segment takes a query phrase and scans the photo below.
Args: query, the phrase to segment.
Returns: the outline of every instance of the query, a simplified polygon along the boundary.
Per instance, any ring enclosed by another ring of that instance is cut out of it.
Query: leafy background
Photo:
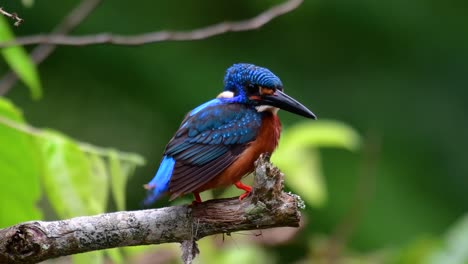
[[[250,62],[267,67],[280,76],[288,93],[312,109],[321,119],[312,124],[288,113],[280,113],[285,129],[280,147],[273,159],[286,173],[288,188],[302,196],[307,204],[304,214],[304,225],[298,235],[288,229],[218,236],[201,241],[200,263],[328,263],[330,259],[340,263],[468,263],[468,225],[466,214],[468,208],[467,115],[468,4],[462,1],[342,1],[307,1],[297,10],[273,21],[261,29],[249,32],[227,34],[196,42],[169,42],[138,47],[95,46],[81,47],[61,47],[37,69],[29,61],[23,49],[2,49],[1,72],[14,68],[24,80],[0,100],[0,116],[10,121],[0,124],[0,227],[37,218],[52,219],[124,209],[138,209],[145,193],[141,186],[151,178],[157,168],[164,146],[188,110],[211,98],[221,90],[224,70],[234,62]],[[127,34],[166,29],[189,29],[223,21],[250,17],[280,1],[138,1],[106,1],[76,30],[76,34],[108,31]],[[21,27],[8,30],[10,23],[0,20],[0,39],[5,40],[16,36],[50,31],[77,2],[73,1],[56,2],[38,1],[28,8],[17,1],[8,1],[3,6],[19,13],[26,21]],[[116,250],[75,256],[73,261],[101,263],[108,256],[116,263],[144,263],[149,259],[165,262],[178,262],[177,245],[157,246]],[[239,194],[235,189],[203,193],[205,198]],[[184,203],[192,199],[188,197],[175,202]],[[157,206],[167,205],[162,200]]]

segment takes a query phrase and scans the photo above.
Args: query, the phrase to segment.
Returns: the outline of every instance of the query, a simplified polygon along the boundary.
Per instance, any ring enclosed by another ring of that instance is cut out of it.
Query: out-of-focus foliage
[[[124,259],[124,255],[122,253],[122,249],[118,248],[113,248],[105,251],[106,253],[109,257],[112,262],[112,263],[117,264],[121,264],[126,263]],[[84,263],[86,262],[81,262]]]
[[[123,170],[122,165],[115,150],[110,152],[109,161],[110,170],[112,177],[112,183],[111,185],[112,189],[112,193],[118,210],[124,210],[125,208],[126,189],[126,185],[128,174]]]
[[[72,260],[74,264],[88,264],[86,263],[95,264],[100,264],[104,263],[104,251],[93,251],[95,252],[90,252],[82,254],[76,254],[71,256]]]
[[[22,4],[27,7],[32,7],[34,3],[34,0],[21,0]]]
[[[219,263],[234,264],[238,263],[255,264],[257,263],[262,264],[271,263],[275,260],[270,256],[261,248],[254,244],[248,242],[247,240],[240,238],[235,238],[226,237],[226,245],[222,246],[216,245],[216,241],[219,241],[219,237],[216,239],[206,239],[199,242],[199,248],[201,252],[204,252],[197,261],[199,263]],[[233,243],[227,243],[229,239]],[[238,239],[238,244],[234,241]]]
[[[431,257],[437,250],[439,247],[440,243],[439,239],[433,237],[424,236],[417,238],[413,241],[411,241],[406,245],[393,251],[393,255],[390,259],[389,263],[400,264],[426,264],[430,263]]]
[[[136,166],[143,165],[144,161],[139,155],[128,153],[121,153],[112,149],[101,149],[88,144],[80,143],[58,132],[50,130],[41,130],[30,127],[24,121],[21,112],[6,99],[0,97],[0,164],[0,182],[3,190],[0,194],[0,228],[26,221],[42,219],[42,214],[38,207],[41,185],[48,202],[59,219],[64,219],[79,216],[99,214],[108,211],[109,192],[112,188],[115,203],[119,210],[125,210],[125,182],[133,173]],[[74,263],[104,263],[104,252],[106,252],[115,263],[122,263],[123,259],[119,249],[115,249],[101,252],[94,252],[72,256]],[[111,177],[113,183],[111,187]]]
[[[447,233],[443,238],[443,241],[440,249],[435,252],[428,263],[431,264],[457,264],[461,263],[465,264],[468,263],[468,215],[465,215],[455,223],[455,225],[450,228]]]
[[[38,140],[43,156],[48,161],[44,170],[44,189],[52,206],[60,218],[70,218],[79,215],[90,215],[102,213],[106,207],[107,199],[99,199],[100,194],[95,195],[94,188],[100,188],[105,193],[108,185],[107,182],[101,182],[101,178],[106,177],[106,175],[97,175],[93,174],[91,161],[75,142],[64,136],[56,132],[50,131],[44,131]],[[96,186],[99,182],[104,184]]]
[[[20,46],[12,46],[14,47],[2,48],[1,53],[4,58],[8,64],[11,68],[29,88],[32,96],[35,99],[39,99],[42,94],[42,90],[40,81],[36,66],[32,61],[24,48]],[[5,17],[0,16],[0,41],[9,41],[14,40],[14,36],[7,22]]]
[[[330,147],[343,148],[352,151],[356,151],[360,145],[360,138],[357,132],[350,127],[338,121],[308,121],[300,123],[286,129],[282,134],[278,148],[272,157],[272,161],[286,174],[285,183],[289,187],[310,205],[318,207],[324,205],[327,194],[321,167],[320,162],[320,155],[316,148],[323,147]]]
[[[41,169],[38,154],[38,150],[32,138],[12,128],[0,123],[0,184],[1,188],[0,195],[0,228],[18,223],[24,221],[42,218],[42,214],[37,206],[40,195],[39,177]],[[12,104],[8,101],[0,98],[0,120],[7,119],[20,124],[24,124],[24,120],[21,112]]]

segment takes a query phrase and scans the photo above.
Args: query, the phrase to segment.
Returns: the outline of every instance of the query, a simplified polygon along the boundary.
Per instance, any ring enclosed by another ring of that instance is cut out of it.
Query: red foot
[[[239,200],[241,200],[248,196],[250,193],[252,189],[252,187],[245,185],[241,182],[239,181],[240,182],[236,182],[235,185],[238,189],[241,189],[245,191],[245,193],[244,193],[239,196]]]
[[[202,203],[201,197],[200,197],[199,193],[194,192],[193,194],[195,199],[192,203],[192,205],[194,205]]]

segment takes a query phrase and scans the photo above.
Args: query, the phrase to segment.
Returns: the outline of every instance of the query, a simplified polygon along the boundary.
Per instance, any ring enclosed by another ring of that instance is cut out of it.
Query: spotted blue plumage
[[[157,173],[149,184],[149,192],[146,204],[151,203],[163,193],[167,192],[171,193],[171,199],[187,193],[193,192],[211,180],[233,163],[252,141],[256,139],[257,135],[261,128],[262,118],[265,113],[256,111],[254,104],[250,103],[246,88],[249,84],[253,84],[276,89],[282,89],[282,84],[279,78],[267,69],[253,65],[240,63],[232,66],[227,70],[224,81],[224,90],[232,92],[233,96],[228,98],[217,98],[209,101],[195,108],[187,114],[180,127],[166,147],[163,160]]]
[[[225,153],[230,149],[229,145],[238,144],[244,144],[254,139],[258,130],[261,125],[261,114],[251,108],[238,104],[224,104],[222,108],[216,105],[208,106],[202,111],[188,117],[166,148],[165,155],[173,156],[180,160],[189,161],[197,165],[203,165]],[[208,149],[212,153],[207,153]]]

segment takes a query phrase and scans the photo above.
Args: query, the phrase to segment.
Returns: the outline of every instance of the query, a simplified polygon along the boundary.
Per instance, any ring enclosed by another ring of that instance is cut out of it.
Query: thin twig
[[[0,116],[0,125],[4,125],[11,128],[28,135],[38,137],[44,137],[44,132],[40,129],[36,128],[26,124],[21,124],[7,118]],[[77,144],[80,150],[86,153],[95,154],[100,156],[109,157],[110,153],[115,150],[108,148],[100,147],[87,143],[77,141]],[[137,165],[142,165],[146,162],[143,159],[136,155],[128,152],[116,151],[118,156],[119,160],[123,161],[127,161]]]
[[[287,13],[297,8],[304,0],[289,0],[284,3],[277,5],[250,19],[234,22],[225,22],[189,31],[163,31],[153,32],[136,35],[127,36],[110,33],[102,33],[93,35],[75,36],[67,36],[58,34],[42,35],[35,35],[17,38],[17,40],[0,43],[0,47],[5,47],[17,45],[28,45],[44,43],[51,44],[77,46],[103,44],[124,45],[128,46],[139,45],[168,41],[187,41],[205,39],[214,36],[230,32],[236,32],[253,30],[261,27],[275,18]]]
[[[103,0],[84,0],[69,13],[54,29],[51,33],[58,34],[67,34],[77,27],[101,2]],[[41,44],[33,49],[31,53],[31,57],[33,61],[38,65],[54,52],[56,45],[46,44]],[[12,71],[10,71],[4,75],[4,76],[0,81],[0,95],[4,95],[11,89],[18,79],[17,75]]]
[[[19,17],[16,13],[10,13],[4,10],[3,7],[0,7],[0,13],[5,16],[14,20],[15,20],[14,26],[20,26],[24,21],[23,19]]]
[[[31,126],[26,125],[18,123],[14,121],[9,119],[2,116],[0,116],[0,124],[2,124],[6,126],[26,134],[34,136],[38,136],[41,132],[40,130]]]

